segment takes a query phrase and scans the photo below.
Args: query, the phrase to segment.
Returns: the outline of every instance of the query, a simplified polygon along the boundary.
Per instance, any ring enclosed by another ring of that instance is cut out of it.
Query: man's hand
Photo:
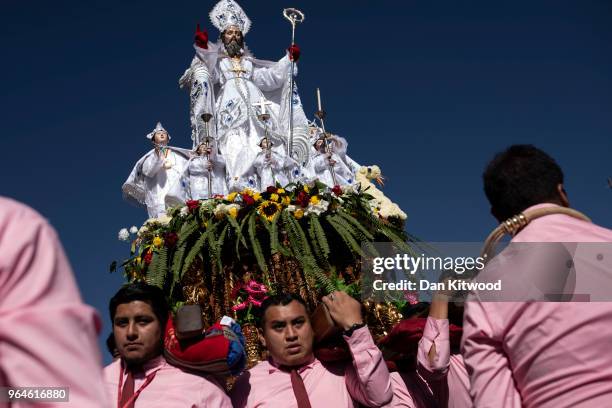
[[[290,60],[296,62],[299,60],[301,53],[299,46],[296,44],[292,44],[287,50],[289,54]]]
[[[339,291],[335,291],[329,295],[322,298],[322,300],[327,307],[334,322],[344,330],[348,330],[355,324],[359,324],[363,323],[363,317],[361,311],[361,304],[356,300],[344,292]]]
[[[200,26],[198,22],[196,29],[195,36],[194,35],[195,44],[199,47],[204,49],[208,49],[208,34],[206,30],[202,31],[200,30]]]

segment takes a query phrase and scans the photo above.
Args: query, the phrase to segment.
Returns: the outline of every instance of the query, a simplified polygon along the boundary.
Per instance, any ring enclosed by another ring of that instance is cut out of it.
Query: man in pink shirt
[[[336,324],[344,330],[344,336],[352,355],[352,363],[325,364],[314,357],[313,350],[314,334],[304,302],[298,295],[281,294],[269,297],[263,304],[260,339],[269,352],[270,359],[260,363],[239,377],[232,391],[232,401],[235,407],[354,407],[360,404],[370,407],[384,405],[392,399],[392,391],[389,373],[381,354],[364,323],[359,302],[342,292],[334,292],[322,299]]]
[[[430,306],[429,314],[417,352],[417,357],[419,372],[422,377],[430,386],[438,407],[461,408],[470,408],[472,404],[469,392],[470,387],[469,378],[462,356],[458,352],[458,347],[451,347],[450,326],[448,318],[448,296],[443,293],[435,293]]]
[[[463,354],[471,380],[471,395],[475,407],[609,407],[612,400],[612,337],[609,332],[612,325],[612,303],[568,302],[563,303],[539,301],[523,302],[500,302],[482,301],[483,293],[476,292],[466,301],[462,344]],[[550,156],[535,147],[522,145],[511,147],[494,158],[484,173],[485,192],[491,204],[491,212],[500,222],[521,213],[541,208],[557,209],[570,206],[563,185],[563,172]],[[561,243],[612,242],[612,231],[566,214],[544,215],[532,221],[519,231],[512,240],[511,245],[521,242],[557,242]],[[510,247],[491,261],[477,279],[481,281],[500,279],[516,286],[517,277],[540,273],[539,269],[526,270],[513,261],[507,250],[517,251]],[[610,272],[609,257],[593,255],[592,259],[575,266],[575,271],[600,270]],[[538,256],[546,249],[542,244],[529,244],[531,250],[544,249],[531,254]],[[567,274],[559,269],[559,279],[567,279]],[[580,254],[568,252],[576,262]],[[601,245],[603,252],[611,252]]]
[[[12,200],[0,197],[0,387],[69,387],[69,402],[44,403],[38,402],[14,402],[12,406],[27,406],[106,407],[106,397],[103,386],[101,360],[96,338],[100,325],[98,316],[94,309],[82,303],[70,266],[55,232],[43,218],[33,210]],[[0,407],[4,405],[0,395]]]
[[[108,393],[114,406],[121,408],[136,408],[140,407],[155,408],[171,408],[232,407],[229,398],[219,386],[202,377],[187,373],[167,363],[162,354],[163,347],[162,336],[168,314],[168,307],[162,289],[142,283],[135,283],[122,287],[110,301],[110,311],[116,347],[121,357],[105,368],[104,373]]]

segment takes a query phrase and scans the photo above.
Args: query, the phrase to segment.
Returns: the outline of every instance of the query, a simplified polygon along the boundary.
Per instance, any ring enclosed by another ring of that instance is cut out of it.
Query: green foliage
[[[277,194],[272,191],[261,192],[253,205],[246,205],[240,194],[230,199],[213,199],[200,202],[198,209],[182,217],[180,207],[168,211],[172,218],[167,225],[157,221],[148,221],[138,241],[130,248],[131,258],[121,264],[130,280],[144,276],[147,281],[160,287],[170,287],[170,297],[174,294],[180,298],[182,291],[173,292],[175,287],[180,287],[184,275],[193,265],[197,257],[202,258],[204,270],[223,270],[224,266],[235,265],[235,273],[239,274],[243,266],[251,268],[256,260],[256,268],[266,276],[274,254],[279,254],[296,260],[307,275],[315,280],[317,288],[325,294],[335,290],[343,290],[353,295],[359,293],[360,277],[355,281],[346,282],[343,277],[335,272],[359,263],[359,257],[379,256],[374,246],[374,242],[392,242],[398,250],[411,254],[421,250],[414,243],[415,239],[404,232],[403,226],[380,218],[372,212],[369,202],[370,196],[362,191],[357,193],[346,193],[337,198],[323,183],[317,183],[306,188],[298,183],[287,186]],[[257,210],[267,200],[275,200],[281,209],[270,221]],[[155,248],[152,244],[154,236],[166,237],[168,233],[176,233],[179,239],[170,247]],[[313,196],[330,203],[329,208],[319,215],[307,210],[313,205],[308,203]],[[238,208],[236,218],[218,211],[217,205],[230,203]],[[150,250],[154,251],[153,259],[149,265],[141,260],[141,255]],[[111,266],[111,271],[116,270],[118,266],[115,261]]]
[[[168,271],[167,258],[168,252],[167,248],[163,247],[154,255],[151,263],[149,269],[146,279],[147,283],[151,285],[157,286],[163,288],[166,276]]]

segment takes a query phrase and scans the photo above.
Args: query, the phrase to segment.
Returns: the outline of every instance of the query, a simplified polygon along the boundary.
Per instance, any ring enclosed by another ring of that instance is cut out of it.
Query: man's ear
[[[260,342],[264,348],[267,348],[265,337],[263,336],[263,332],[262,328],[258,328],[257,330],[258,336]]]
[[[563,185],[561,183],[557,185],[557,191],[559,195],[561,202],[561,204],[565,207],[570,207],[569,199]]]

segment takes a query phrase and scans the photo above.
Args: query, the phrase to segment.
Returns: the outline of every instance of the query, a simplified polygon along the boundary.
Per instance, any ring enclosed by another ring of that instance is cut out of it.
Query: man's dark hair
[[[110,353],[113,358],[117,356],[119,352],[117,348],[115,339],[114,334],[112,331],[107,338],[106,341],[106,346],[109,353]]]
[[[142,301],[150,304],[153,311],[160,323],[163,331],[167,321],[169,309],[164,293],[160,288],[140,282],[124,285],[110,300],[109,307],[111,321],[113,323],[117,307],[121,304],[125,304],[134,301]]]
[[[292,301],[296,301],[303,305],[308,315],[308,308],[303,298],[299,294],[287,293],[278,293],[278,294],[270,296],[263,301],[261,306],[259,309],[259,324],[262,329],[264,326],[264,319],[265,313],[268,308],[272,306],[285,306],[292,302]]]
[[[563,183],[564,177],[560,167],[550,155],[532,145],[512,145],[504,151],[497,154],[487,166],[483,174],[484,187],[485,193],[491,205],[491,211],[498,220],[503,221],[518,214],[530,206],[542,203],[553,203],[562,204],[560,195],[557,189],[558,185]]]

